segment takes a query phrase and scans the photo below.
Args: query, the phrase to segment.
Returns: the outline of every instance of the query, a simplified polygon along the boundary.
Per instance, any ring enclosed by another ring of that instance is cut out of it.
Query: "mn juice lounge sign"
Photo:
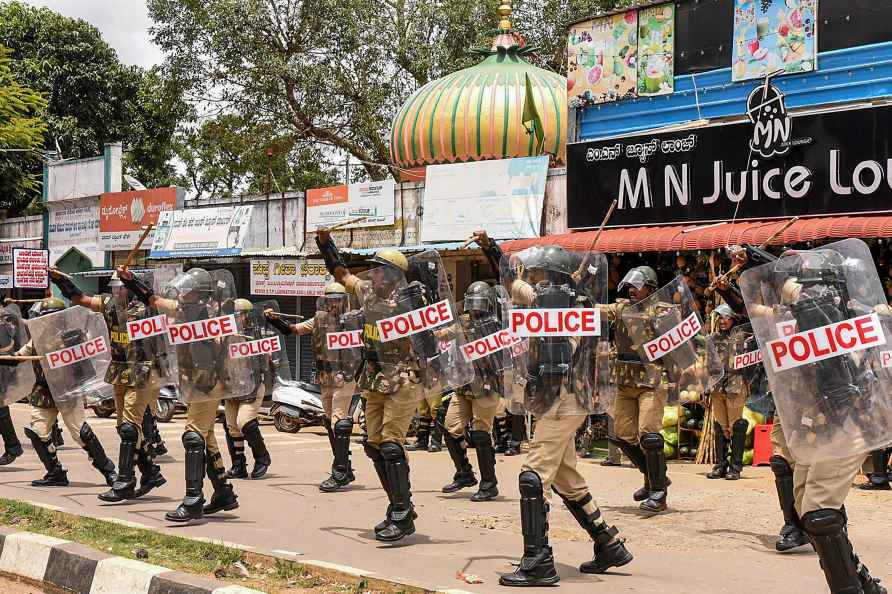
[[[568,148],[568,227],[573,228],[597,227],[612,199],[619,200],[610,225],[624,226],[712,222],[783,217],[887,212],[892,209],[892,106],[832,111],[792,117],[784,123],[785,111],[768,123],[750,120],[742,123],[709,126],[692,130],[571,144]],[[770,151],[754,150],[753,141],[761,138],[755,133],[757,126],[763,136],[774,129],[781,136]],[[768,104],[782,106],[768,97]]]

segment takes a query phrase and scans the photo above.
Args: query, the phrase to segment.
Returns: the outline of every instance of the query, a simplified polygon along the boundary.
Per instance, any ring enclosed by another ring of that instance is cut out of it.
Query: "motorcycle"
[[[113,386],[102,381],[97,381],[87,395],[85,401],[85,407],[93,410],[97,417],[104,418],[111,417],[116,412]],[[170,422],[177,411],[185,411],[185,407],[178,399],[177,391],[175,386],[170,385],[161,387],[155,416],[158,422]]]
[[[324,416],[324,411],[321,399],[321,390],[319,385],[301,381],[283,381],[273,390],[272,403],[268,414],[273,417],[274,425],[279,432],[296,433],[305,427],[316,426],[323,426]]]

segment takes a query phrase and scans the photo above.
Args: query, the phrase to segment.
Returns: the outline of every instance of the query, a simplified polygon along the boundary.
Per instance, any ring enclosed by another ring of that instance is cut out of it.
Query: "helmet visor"
[[[490,304],[489,299],[482,295],[472,295],[464,297],[463,312],[479,311],[477,312],[488,312],[490,309]]]
[[[187,295],[196,291],[196,282],[193,276],[186,273],[182,273],[178,275],[169,283],[164,292],[166,297],[172,299],[181,299]]]
[[[628,272],[618,285],[618,291],[621,291],[630,286],[638,290],[642,289],[647,283],[646,277],[641,271],[636,269]]]

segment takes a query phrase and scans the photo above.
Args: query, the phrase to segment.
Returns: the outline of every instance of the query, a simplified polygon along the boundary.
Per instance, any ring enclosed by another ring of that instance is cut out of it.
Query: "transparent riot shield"
[[[0,406],[6,406],[19,400],[27,395],[34,382],[35,377],[32,365],[24,362],[13,366],[0,365]],[[27,343],[27,334],[19,306],[15,304],[4,305],[0,304],[0,355],[6,356],[13,355]]]
[[[274,327],[267,322],[263,312],[269,310],[276,312],[280,311],[278,302],[274,300],[268,300],[254,304],[252,325],[256,327],[256,331],[248,332],[264,342],[258,343],[259,348],[255,347],[252,351],[261,353],[263,358],[261,367],[263,370],[267,396],[271,396],[276,389],[291,382],[292,374],[285,343],[285,337]]]
[[[706,338],[706,362],[708,377],[708,390],[713,391],[722,391],[728,393],[749,393],[750,384],[760,375],[762,355],[750,323],[734,325],[728,332],[715,331]]]
[[[433,249],[408,257],[409,269],[405,277],[409,285],[397,292],[396,304],[404,316],[420,320],[430,317],[439,323],[430,324],[431,333],[423,331],[411,334],[410,339],[413,343],[415,352],[424,358],[422,380],[423,389],[430,394],[443,394],[473,381],[475,375],[474,366],[461,356],[459,349],[466,341],[451,287],[439,254]]]
[[[102,380],[111,358],[110,340],[104,317],[81,306],[77,306],[25,321],[37,355],[42,357],[40,363],[54,400],[59,408],[78,404],[92,388],[91,384]]]
[[[216,399],[238,398],[251,393],[257,388],[249,364],[244,358],[229,357],[231,346],[250,341],[244,325],[234,313],[235,285],[231,273],[224,270],[209,272],[199,269],[193,269],[174,278],[163,292],[170,299],[176,299],[177,305],[173,318],[168,325],[168,339],[175,348],[179,375],[179,395],[185,403]]]
[[[356,376],[363,359],[363,334],[364,320],[362,312],[356,306],[356,298],[345,293],[322,295],[317,299],[312,338],[317,381],[326,395],[331,392],[333,398],[352,397],[357,391]]]
[[[777,409],[782,419],[785,438],[798,462],[811,463],[859,455],[888,446],[892,441],[892,381],[888,369],[892,353],[889,341],[892,316],[868,246],[862,240],[848,239],[811,250],[786,252],[776,261],[752,268],[741,275],[739,283],[756,336],[765,358],[764,365]]]
[[[114,360],[110,366],[107,374],[113,374],[118,377],[106,378],[109,383],[120,377],[126,382],[139,387],[155,383],[162,385],[177,385],[179,378],[175,348],[167,339],[168,317],[155,309],[146,305],[134,297],[128,289],[123,287],[112,288],[112,298],[118,323],[120,327],[119,332],[127,337],[123,340],[117,340],[112,336],[112,347],[122,349],[125,361]],[[155,287],[154,277],[151,270],[134,273],[148,287]]]
[[[485,407],[496,406],[499,398],[507,397],[514,381],[512,347],[517,341],[507,328],[508,318],[502,317],[494,296],[488,297],[474,296],[457,303],[457,308],[461,312],[459,318],[465,340],[464,344],[459,344],[457,351],[465,361],[474,367],[474,379],[468,384],[455,389],[460,395],[476,399]]]
[[[706,352],[713,347],[706,342],[702,322],[689,289],[682,276],[678,276],[668,284],[637,303],[625,307],[622,312],[622,322],[642,362],[662,366],[668,380],[670,399],[674,399],[674,395],[684,391],[700,394],[708,388],[710,376],[706,366],[707,357]]]
[[[540,417],[548,415],[586,415],[609,408],[612,398],[607,361],[607,320],[600,315],[597,305],[605,302],[607,297],[607,262],[603,254],[595,252],[571,252],[557,246],[532,247],[511,255],[503,265],[501,282],[512,297],[512,307],[509,312],[508,327],[516,341],[511,350],[514,361],[514,388],[510,392],[509,407],[514,414],[530,413]]]

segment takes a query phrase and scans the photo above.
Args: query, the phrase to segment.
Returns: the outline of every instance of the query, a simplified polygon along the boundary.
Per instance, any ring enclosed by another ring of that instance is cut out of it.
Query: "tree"
[[[122,64],[113,49],[104,42],[96,28],[82,20],[67,18],[48,9],[31,7],[17,1],[0,3],[0,42],[13,50],[13,72],[20,82],[44,94],[48,101],[39,114],[47,126],[44,147],[48,150],[59,150],[64,158],[80,158],[101,154],[104,143],[123,140],[125,152],[125,169],[147,185],[166,185],[176,180],[169,160],[173,155],[173,139],[178,123],[190,115],[190,109],[183,99],[183,90],[155,69],[147,70]],[[39,171],[39,166],[32,165],[23,169],[23,174],[32,175]],[[37,194],[35,188],[29,188],[27,196],[33,199]]]
[[[188,97],[208,110],[250,118],[293,139],[297,148],[351,155],[362,163],[370,177],[377,180],[387,172],[389,127],[400,106],[416,88],[445,74],[472,64],[477,60],[466,52],[471,47],[490,44],[490,30],[498,24],[498,2],[471,0],[203,0],[147,0],[155,41],[166,53],[165,72],[188,89]],[[526,0],[516,3],[514,22],[533,44],[544,45],[539,61],[560,72],[565,71],[564,54],[567,21],[616,6],[618,0]]]
[[[39,181],[35,176],[22,173],[28,164],[35,164],[39,162],[39,152],[42,146],[46,125],[36,114],[46,106],[46,101],[38,92],[19,83],[13,74],[12,67],[11,51],[0,44],[0,208],[16,212],[22,209],[30,199],[26,197],[38,187]]]

